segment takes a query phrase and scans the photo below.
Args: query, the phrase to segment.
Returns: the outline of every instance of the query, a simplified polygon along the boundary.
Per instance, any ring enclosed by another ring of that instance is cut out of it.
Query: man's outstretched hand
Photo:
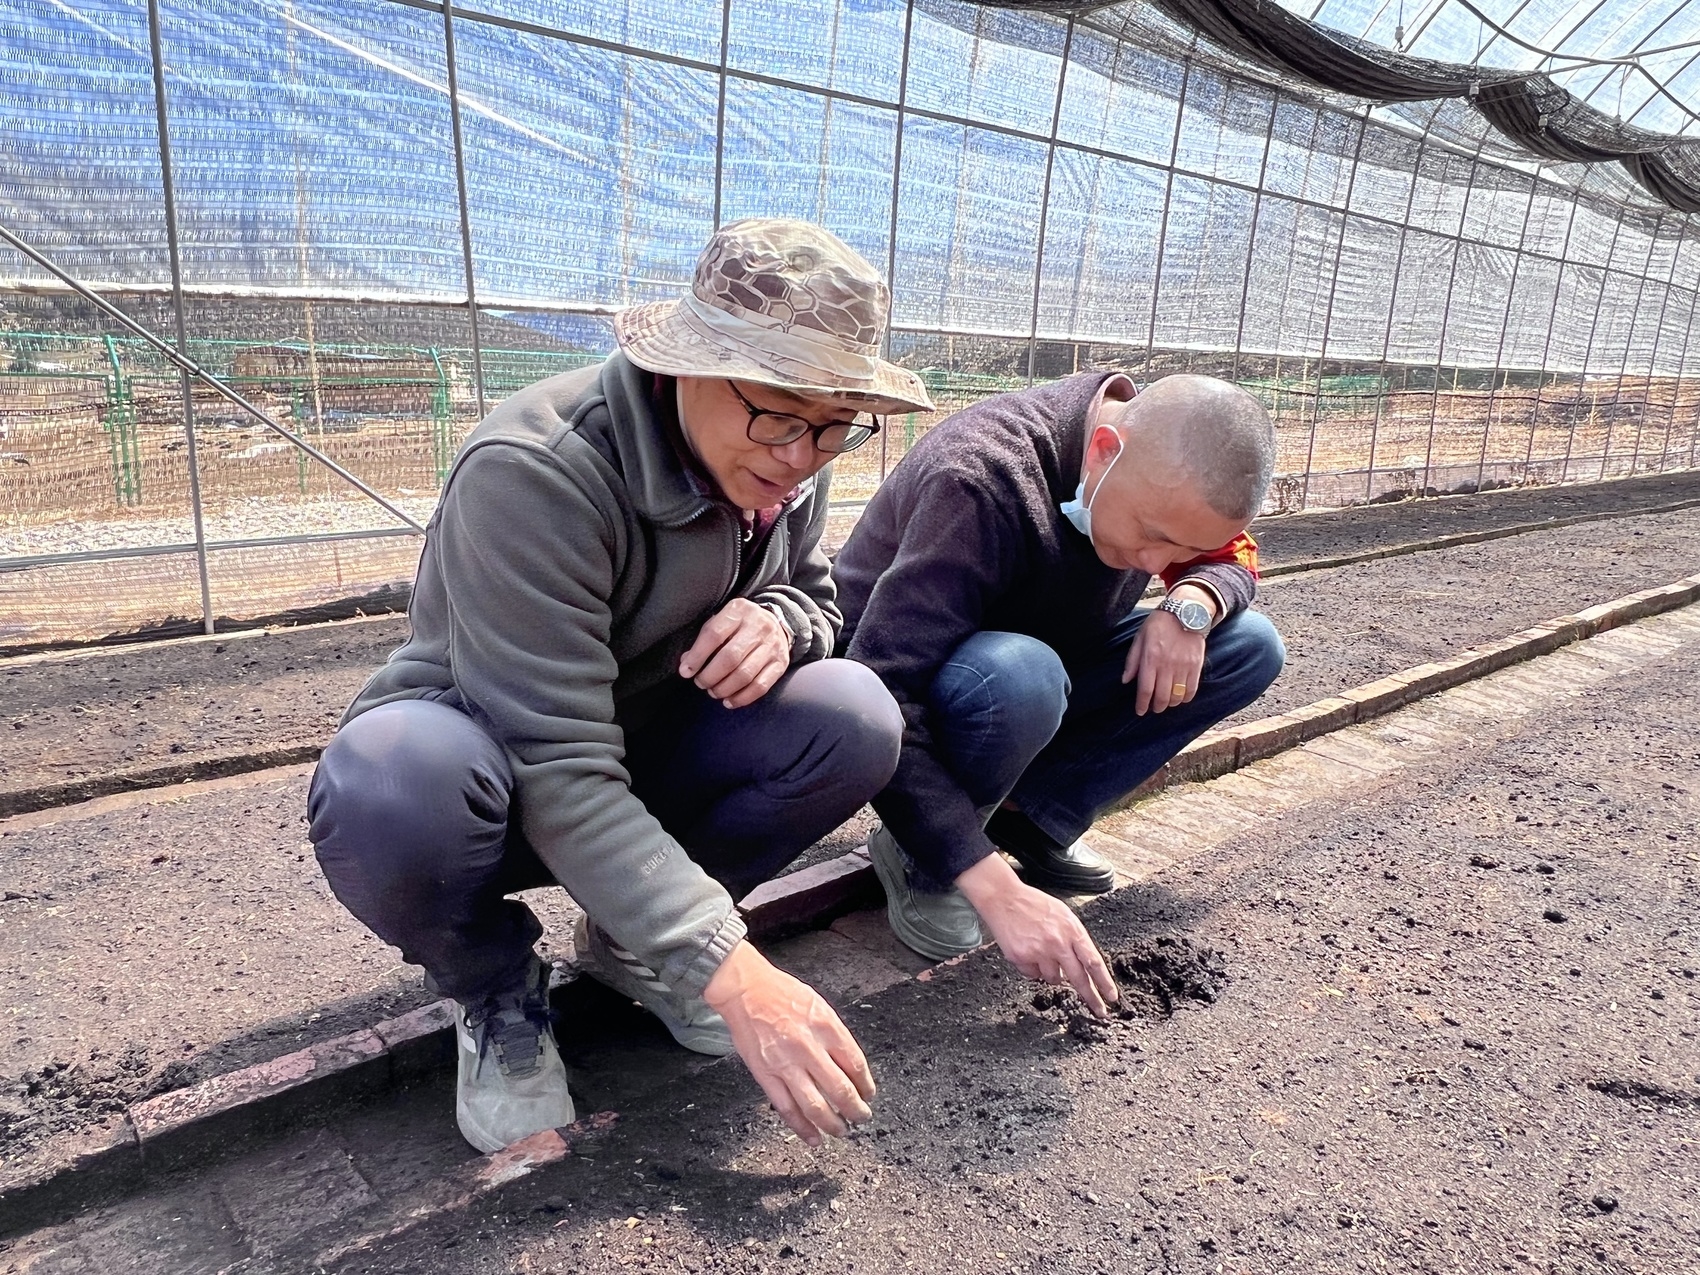
[[[991,854],[957,877],[956,882],[1008,959],[1022,974],[1055,986],[1069,985],[1092,1013],[1101,1018],[1108,1016],[1108,1005],[1119,998],[1117,987],[1096,945],[1073,910],[1060,900],[1021,881],[1001,855]]]
[[[722,963],[704,990],[704,1000],[726,1020],[735,1048],[785,1123],[810,1146],[819,1146],[824,1135],[845,1136],[852,1125],[870,1120],[875,1087],[864,1054],[832,1008],[808,985],[773,966],[747,942],[740,942]]]
[[[745,598],[733,598],[703,626],[692,646],[681,657],[678,672],[729,708],[739,708],[754,702],[769,691],[790,666],[791,635],[770,610]]]

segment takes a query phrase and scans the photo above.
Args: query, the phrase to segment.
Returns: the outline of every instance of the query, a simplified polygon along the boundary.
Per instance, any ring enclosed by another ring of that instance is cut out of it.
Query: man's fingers
[[[1062,978],[1095,1017],[1104,1018],[1108,1016],[1108,1009],[1099,990],[1079,959],[1073,952],[1068,952],[1063,959],[1060,973]]]
[[[1095,944],[1091,944],[1088,953],[1083,958],[1083,963],[1105,1002],[1111,1004],[1119,1002],[1120,997],[1119,988],[1111,972],[1108,968]]]
[[[1073,984],[1077,992],[1098,1017],[1108,1017],[1108,1006],[1119,1000],[1119,991],[1097,948],[1088,937],[1083,946],[1076,946],[1075,957],[1081,982]]]
[[[736,694],[725,698],[723,702],[730,708],[741,708],[758,700],[768,692],[786,672],[789,666],[784,662],[775,660],[771,662],[760,670],[747,686]]]
[[[1145,634],[1142,628],[1132,642],[1125,660],[1121,681],[1124,685],[1134,680],[1137,675],[1142,659],[1143,643]]]
[[[1143,715],[1152,707],[1155,684],[1155,672],[1149,659],[1141,658],[1137,678],[1137,688],[1135,704],[1136,715]]]
[[[1149,710],[1153,713],[1161,713],[1168,705],[1169,684],[1165,680],[1168,675],[1160,669],[1153,668],[1150,673],[1150,678],[1152,685],[1152,693],[1150,699]]]
[[[846,1028],[841,1039],[828,1042],[827,1053],[853,1086],[864,1103],[871,1102],[876,1095],[876,1086],[864,1053]]]
[[[703,626],[693,644],[681,657],[678,671],[682,677],[693,678],[739,628],[739,622],[736,616],[723,611],[709,619]]]
[[[757,1074],[755,1077],[775,1111],[789,1128],[811,1146],[819,1145],[821,1135],[795,1100],[785,1079],[777,1073]]]
[[[849,1131],[849,1124],[833,1107],[812,1075],[803,1074],[795,1077],[792,1083],[792,1090],[806,1118],[817,1132],[817,1137],[822,1133],[837,1137],[845,1137]]]
[[[697,679],[697,684],[715,699],[726,699],[745,689],[771,658],[771,653],[757,640],[745,640],[741,638],[728,643]]]
[[[742,688],[750,674],[739,678],[739,671],[755,657],[765,657],[758,635],[746,628],[740,630],[728,639],[693,680],[697,686],[716,698],[720,698]]]
[[[862,1123],[871,1118],[872,1112],[842,1069],[831,1058],[821,1058],[812,1074],[814,1087],[831,1106],[844,1127],[838,1130],[828,1130],[842,1136],[848,1132],[850,1125]]]

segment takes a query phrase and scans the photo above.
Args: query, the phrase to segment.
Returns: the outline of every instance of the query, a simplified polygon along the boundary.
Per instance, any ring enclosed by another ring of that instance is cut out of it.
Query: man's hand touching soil
[[[769,691],[789,667],[792,636],[771,611],[742,597],[731,600],[703,626],[693,644],[680,659],[679,673],[729,708],[740,708],[758,700]]]
[[[1022,974],[1052,985],[1071,987],[1091,1012],[1101,1018],[1108,1017],[1108,1005],[1119,998],[1116,984],[1096,946],[1073,910],[1060,900],[1021,881],[1001,855],[993,853],[957,877],[956,882],[1008,959]]]
[[[875,1087],[864,1054],[832,1008],[812,988],[772,965],[747,942],[740,942],[723,962],[704,990],[704,1000],[725,1019],[736,1049],[784,1122],[810,1146],[820,1146],[823,1134],[844,1137],[851,1126],[870,1120]]]

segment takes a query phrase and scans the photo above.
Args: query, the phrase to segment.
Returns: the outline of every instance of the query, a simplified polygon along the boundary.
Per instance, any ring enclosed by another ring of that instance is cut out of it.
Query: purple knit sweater
[[[1057,506],[1074,496],[1081,472],[1087,415],[1111,372],[1094,372],[982,401],[953,415],[917,442],[876,492],[834,565],[845,624],[836,651],[867,665],[881,677],[903,710],[905,729],[897,773],[873,806],[924,876],[941,887],[993,851],[972,802],[935,752],[925,705],[936,673],[956,646],[978,631],[1020,632],[1046,642],[1068,663],[1101,655],[1115,625],[1135,608],[1151,577],[1142,571],[1116,571],[1101,563],[1088,540],[1063,519]],[[1255,593],[1255,575],[1236,562],[1207,560],[1170,577],[1200,579],[1216,589],[1231,613],[1248,605]],[[1120,464],[1139,463],[1131,451]]]

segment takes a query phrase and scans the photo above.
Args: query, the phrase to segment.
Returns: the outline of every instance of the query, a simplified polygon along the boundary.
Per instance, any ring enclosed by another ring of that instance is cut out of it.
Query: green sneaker
[[[723,1057],[735,1051],[725,1020],[701,998],[680,997],[632,954],[619,946],[581,914],[573,936],[582,971],[655,1015],[679,1044],[698,1053]]]
[[[965,897],[954,888],[942,894],[917,892],[909,882],[906,858],[897,842],[881,823],[869,838],[868,851],[874,868],[887,897],[887,917],[892,930],[903,943],[921,955],[934,960],[947,960],[983,945],[978,915]]]
[[[533,954],[524,984],[511,992],[488,997],[473,1006],[453,1002],[458,1061],[456,1105],[457,1124],[466,1140],[481,1152],[491,1153],[531,1134],[572,1124],[576,1117],[564,1067],[553,1036],[548,993],[549,967]]]

